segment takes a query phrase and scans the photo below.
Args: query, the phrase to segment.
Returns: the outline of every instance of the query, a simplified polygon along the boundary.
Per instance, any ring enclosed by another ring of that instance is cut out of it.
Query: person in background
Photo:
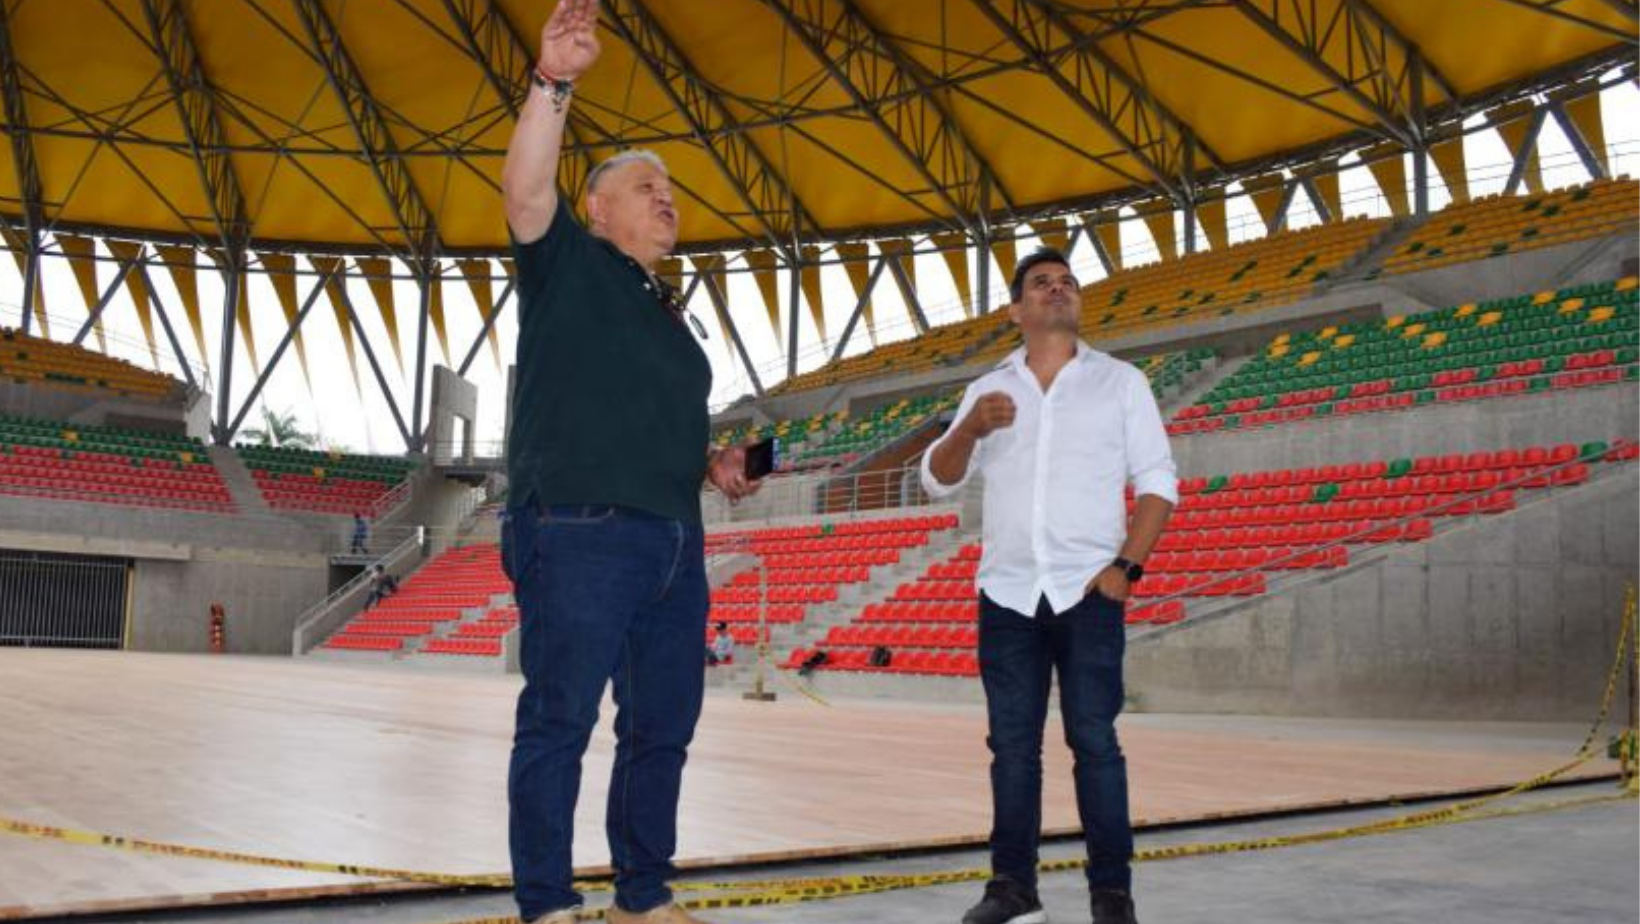
[[[370,589],[364,607],[367,611],[397,591],[397,580],[385,571],[384,567],[379,563],[373,566],[370,579]]]
[[[367,547],[369,531],[368,523],[362,512],[356,511],[354,515],[350,554],[362,555],[368,554]]]
[[[721,621],[716,624],[714,637],[707,654],[707,664],[715,665],[732,663],[735,649],[735,641],[726,622]]]

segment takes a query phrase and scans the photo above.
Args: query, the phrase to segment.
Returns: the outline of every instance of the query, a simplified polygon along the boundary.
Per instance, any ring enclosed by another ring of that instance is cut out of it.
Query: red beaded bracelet
[[[533,75],[538,86],[546,87],[561,84],[573,85],[573,81],[555,76],[537,64],[533,71]]]

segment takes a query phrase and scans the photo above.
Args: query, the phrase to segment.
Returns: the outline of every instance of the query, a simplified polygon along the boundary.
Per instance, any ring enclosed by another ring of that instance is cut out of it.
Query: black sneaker
[[[983,899],[962,917],[962,924],[1046,924],[1048,919],[1035,891],[1009,878],[1000,876],[988,881]]]
[[[1092,924],[1137,924],[1133,902],[1129,892],[1115,889],[1102,889],[1090,891],[1090,900]]]

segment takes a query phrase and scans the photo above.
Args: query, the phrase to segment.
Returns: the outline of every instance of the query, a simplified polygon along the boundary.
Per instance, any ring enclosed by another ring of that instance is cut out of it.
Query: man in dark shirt
[[[686,924],[695,920],[673,903],[670,888],[682,768],[701,708],[705,673],[699,647],[709,605],[698,492],[707,481],[735,500],[757,488],[745,478],[743,448],[708,454],[710,365],[671,290],[653,272],[677,240],[678,219],[665,166],[648,152],[624,151],[595,168],[587,179],[585,229],[556,193],[556,167],[576,80],[598,59],[596,0],[562,0],[543,29],[539,63],[509,147],[502,180],[520,293],[520,327],[509,461],[511,507],[503,531],[503,560],[521,608],[523,690],[520,696],[509,780],[510,838],[516,897],[524,922],[562,924],[572,921],[582,897],[573,889],[571,851],[582,760],[607,686],[614,681],[616,749],[605,824],[617,889],[608,921]]]

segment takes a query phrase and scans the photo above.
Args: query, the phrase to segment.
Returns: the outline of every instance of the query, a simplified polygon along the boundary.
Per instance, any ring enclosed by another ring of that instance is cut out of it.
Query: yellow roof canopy
[[[1273,165],[1386,142],[1410,146],[1455,128],[1461,118],[1536,88],[1573,82],[1634,59],[1633,5],[1603,0],[1229,0],[602,0],[602,58],[577,90],[561,185],[574,197],[588,166],[622,146],[647,146],[667,160],[681,194],[683,250],[704,251],[925,230],[965,231],[1065,208],[1192,196]],[[7,152],[0,156],[0,214],[10,224],[215,246],[252,242],[262,249],[371,252],[407,257],[504,251],[499,182],[503,155],[549,0],[6,0],[0,4]]]

